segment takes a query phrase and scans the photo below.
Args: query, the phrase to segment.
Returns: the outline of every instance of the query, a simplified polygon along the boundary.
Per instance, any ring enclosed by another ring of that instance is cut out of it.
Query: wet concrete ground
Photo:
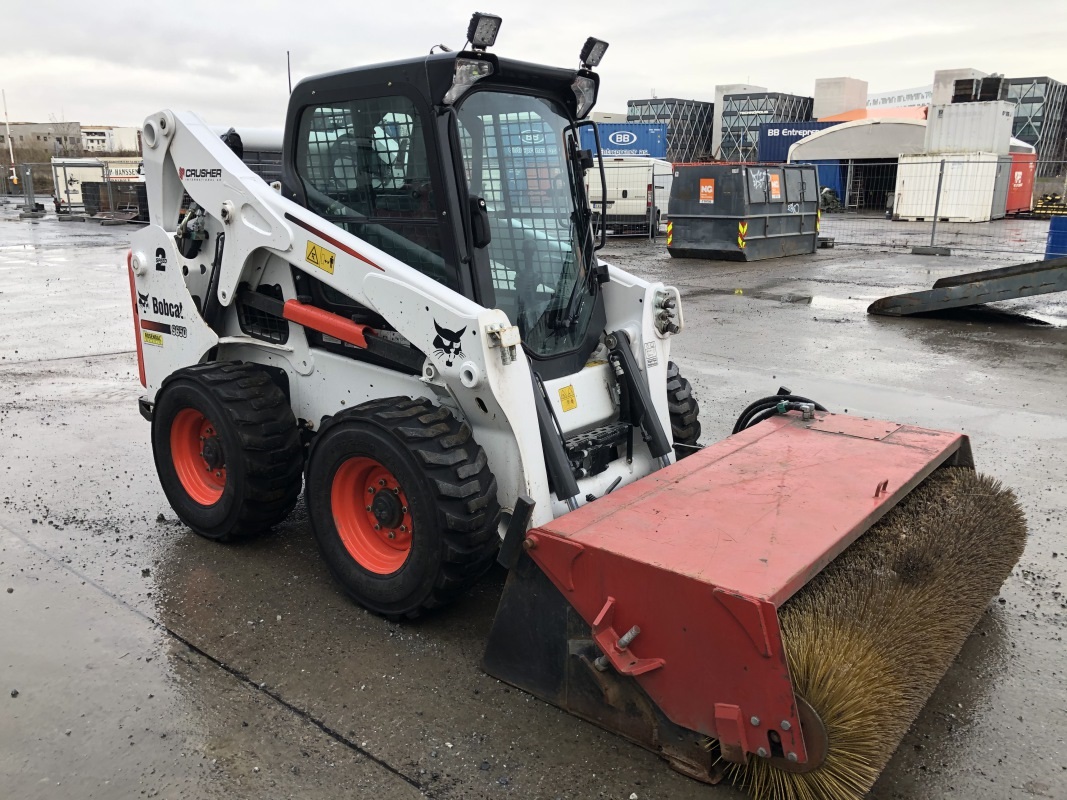
[[[271,537],[234,547],[203,541],[177,523],[155,480],[146,424],[136,412],[137,382],[124,255],[129,229],[0,220],[0,796],[16,798],[232,797],[639,798],[736,798],[731,787],[705,787],[673,773],[656,757],[485,676],[477,666],[504,576],[493,572],[454,608],[416,624],[396,625],[371,616],[342,597],[317,554],[302,505]],[[982,268],[976,259],[937,259],[837,248],[809,257],[748,265],[676,261],[648,242],[610,242],[605,256],[626,269],[680,286],[688,330],[675,340],[675,355],[701,399],[705,441],[724,437],[743,405],[784,385],[837,410],[968,432],[980,467],[1015,487],[1028,514],[1032,535],[1024,557],[907,736],[871,796],[877,798],[1067,798],[1065,655],[1065,500],[1067,304],[1054,296],[1012,304],[1018,314],[944,321],[867,318],[865,306],[884,294],[927,287],[941,276]]]
[[[869,249],[898,248],[909,250],[915,246],[931,246],[948,247],[975,258],[1015,263],[1038,260],[1043,257],[1050,224],[1047,218],[1007,218],[981,223],[963,223],[939,222],[935,231],[932,221],[910,221],[886,219],[884,215],[870,212],[834,212],[824,214],[821,219],[820,235],[834,238],[837,242],[863,246]]]

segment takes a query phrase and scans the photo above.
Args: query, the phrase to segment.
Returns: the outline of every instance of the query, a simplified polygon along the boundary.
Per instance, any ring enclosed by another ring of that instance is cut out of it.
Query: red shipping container
[[[1031,211],[1036,170],[1037,153],[1012,153],[1012,172],[1010,176],[1006,211],[1008,215]]]

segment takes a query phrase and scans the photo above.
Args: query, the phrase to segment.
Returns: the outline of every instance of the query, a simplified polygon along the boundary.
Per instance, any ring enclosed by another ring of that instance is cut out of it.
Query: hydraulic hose
[[[731,433],[735,434],[764,420],[779,413],[778,406],[782,403],[801,403],[812,404],[816,410],[826,412],[826,408],[820,404],[805,397],[791,394],[786,389],[784,393],[759,399],[745,408],[738,418]]]

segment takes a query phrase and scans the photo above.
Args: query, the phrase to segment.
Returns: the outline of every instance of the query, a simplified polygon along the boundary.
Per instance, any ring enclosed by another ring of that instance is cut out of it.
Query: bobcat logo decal
[[[439,325],[435,319],[434,324],[437,334],[433,341],[435,349],[433,352],[436,357],[443,359],[446,367],[451,367],[455,358],[463,358],[464,354],[461,348],[461,337],[466,332],[466,327],[458,331],[452,331]]]
[[[139,303],[142,313],[147,312],[148,308],[149,300],[149,294],[142,294],[138,292],[137,294]]]

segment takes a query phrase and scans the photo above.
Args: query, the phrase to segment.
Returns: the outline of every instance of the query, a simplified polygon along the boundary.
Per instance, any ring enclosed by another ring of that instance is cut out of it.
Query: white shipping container
[[[1009,155],[1015,104],[1007,101],[994,101],[929,106],[925,142],[926,153],[934,154],[994,153],[1000,155]]]
[[[51,158],[54,180],[54,191],[65,205],[69,202],[72,207],[83,206],[83,199],[81,186],[83,182],[140,182],[144,181],[142,161],[141,157],[69,158],[60,158]]]
[[[894,202],[894,218],[912,221],[931,221],[936,213],[939,221],[962,222],[983,222],[991,220],[1000,159],[996,153],[985,152],[964,154],[925,154],[899,157]],[[944,163],[940,203],[937,202],[938,176],[942,159]]]

